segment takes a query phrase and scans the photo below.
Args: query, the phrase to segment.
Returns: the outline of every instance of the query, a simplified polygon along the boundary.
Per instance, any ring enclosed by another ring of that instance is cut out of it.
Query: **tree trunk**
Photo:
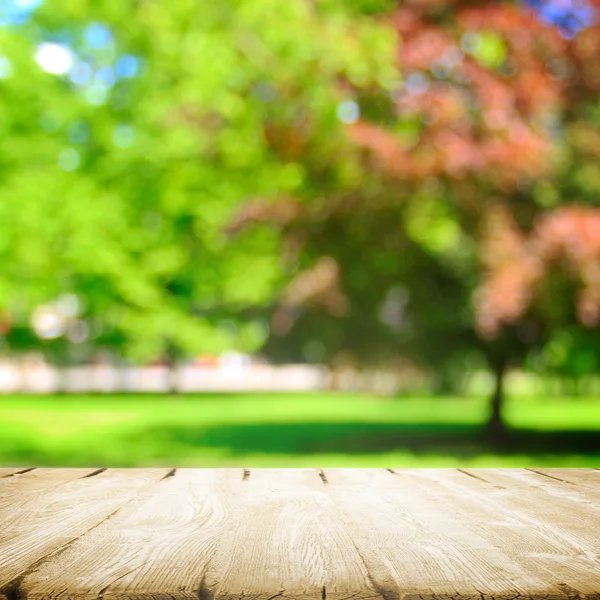
[[[57,385],[54,391],[55,395],[63,395],[67,394],[68,388],[67,384],[68,380],[67,369],[71,366],[72,362],[71,352],[70,346],[58,355],[58,360],[54,361],[53,360],[57,375]]]
[[[487,424],[486,432],[489,437],[497,441],[503,438],[506,431],[506,427],[504,422],[502,413],[504,397],[504,382],[506,371],[506,362],[502,361],[494,364],[495,388],[491,401],[491,408],[490,417]]]
[[[169,341],[167,341],[166,348],[164,355],[166,367],[167,367],[166,380],[167,393],[172,396],[179,396],[179,382],[178,353],[177,348]]]
[[[435,391],[438,395],[444,396],[453,394],[455,392],[455,388],[453,382],[452,375],[449,368],[442,367],[440,371],[439,371],[437,383]]]
[[[179,393],[179,378],[178,367],[175,354],[171,350],[167,354],[166,360],[167,374],[166,372],[167,380],[167,393],[171,395],[177,396]]]
[[[55,389],[53,393],[56,395],[65,395],[67,392],[67,365],[60,363],[55,367],[57,375],[57,384]]]
[[[167,373],[168,381],[168,393],[172,395],[178,395],[179,393],[178,370],[177,365],[173,361],[169,361],[168,368],[168,375]]]

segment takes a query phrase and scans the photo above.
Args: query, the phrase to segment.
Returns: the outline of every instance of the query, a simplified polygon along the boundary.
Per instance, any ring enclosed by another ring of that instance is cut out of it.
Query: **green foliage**
[[[201,3],[185,0],[173,4],[78,0],[47,0],[25,24],[0,31],[0,131],[3,141],[0,147],[0,308],[11,313],[13,328],[6,341],[17,348],[37,308],[67,293],[75,294],[84,306],[78,319],[100,324],[91,329],[90,346],[113,346],[130,358],[142,361],[168,352],[185,355],[228,348],[254,350],[264,341],[261,327],[252,321],[234,329],[221,327],[224,313],[271,301],[283,284],[277,234],[243,236],[232,242],[224,239],[222,229],[237,208],[250,197],[276,198],[286,192],[308,197],[343,178],[348,165],[337,166],[335,157],[350,153],[336,110],[343,97],[336,80],[345,76],[358,85],[397,80],[398,73],[388,60],[397,41],[386,27],[364,17],[375,5],[355,13],[341,4],[325,3],[316,10],[306,1],[246,0],[227,3]],[[56,74],[40,67],[39,50],[43,43],[60,43],[72,66]],[[313,164],[297,154],[294,144],[309,145]],[[40,344],[55,355],[56,335]]]
[[[578,380],[596,373],[600,367],[600,354],[597,347],[596,336],[593,332],[587,331],[580,328],[571,327],[555,330],[547,342],[532,360],[532,368],[539,372],[551,374]]]
[[[600,183],[595,130],[599,117],[597,95],[575,102],[562,113],[556,103],[540,116],[520,98],[505,101],[516,108],[506,127],[487,132],[482,117],[508,80],[500,71],[511,61],[527,75],[531,59],[520,65],[508,27],[501,34],[486,26],[456,37],[480,80],[456,77],[463,54],[450,52],[410,69],[412,80],[403,89],[397,62],[401,42],[386,14],[399,5],[388,0],[288,0],[235,0],[228,2],[127,3],[114,0],[46,0],[24,24],[0,29],[0,318],[6,349],[42,348],[55,358],[87,356],[98,347],[110,347],[132,360],[143,361],[167,354],[175,358],[232,348],[254,352],[268,339],[268,350],[280,359],[330,360],[349,348],[362,362],[375,362],[403,353],[425,367],[435,366],[445,387],[470,354],[522,356],[535,343],[548,368],[583,373],[595,368],[588,342],[572,337],[567,355],[580,358],[559,359],[567,345],[542,336],[531,342],[515,328],[493,347],[477,338],[471,299],[481,280],[480,250],[481,230],[489,209],[499,196],[526,229],[546,210],[575,201],[596,205]],[[350,310],[336,318],[319,309],[297,308],[297,323],[287,338],[268,337],[265,323],[289,278],[324,256],[334,258],[340,270],[340,293],[348,297]],[[531,124],[531,131],[555,129],[558,151],[554,173],[517,181],[515,188],[498,186],[494,168],[509,175],[520,162],[537,158],[535,147],[520,157],[504,151],[498,167],[462,171],[461,164],[477,164],[479,138],[488,136],[488,148],[502,148],[502,139],[519,139]],[[277,221],[228,238],[223,230],[250,200],[258,198],[274,203],[291,196],[310,212],[283,230]],[[31,328],[42,306],[54,310],[66,294],[76,297],[79,308],[40,341]],[[571,297],[560,287],[537,316],[552,327],[567,328],[573,319]],[[434,38],[443,45],[460,33],[442,5],[431,8]],[[380,154],[358,150],[346,127],[360,119],[364,144]],[[70,65],[42,67],[44,44]],[[513,117],[531,112],[533,116],[512,136]],[[289,233],[300,250],[294,256],[281,244]],[[495,75],[502,84],[487,95],[482,92]],[[397,180],[380,166],[385,162],[402,173]],[[405,37],[418,47],[418,26]],[[462,159],[449,172],[452,157]]]
[[[492,31],[487,31],[472,35],[471,43],[467,45],[469,51],[479,63],[488,68],[498,68],[504,63],[507,57],[507,47],[501,36]]]

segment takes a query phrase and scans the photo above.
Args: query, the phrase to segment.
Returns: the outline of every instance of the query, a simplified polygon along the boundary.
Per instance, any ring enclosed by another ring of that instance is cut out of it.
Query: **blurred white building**
[[[119,367],[106,363],[101,363],[61,369],[48,365],[40,355],[33,354],[17,359],[6,359],[0,363],[0,393],[51,393],[59,391],[70,393],[147,392],[274,391],[306,391],[327,389],[329,384],[329,370],[325,367],[304,364],[276,366],[253,360],[249,356],[227,352],[213,364],[195,363],[172,368],[165,365]]]

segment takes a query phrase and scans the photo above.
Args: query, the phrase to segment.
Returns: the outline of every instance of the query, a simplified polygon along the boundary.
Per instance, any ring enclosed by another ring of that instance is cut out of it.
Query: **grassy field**
[[[532,467],[539,466],[600,467],[600,398],[510,398],[505,411],[512,428],[512,436],[501,445],[494,445],[481,434],[481,423],[486,419],[487,405],[483,398],[414,398],[384,399],[354,394],[250,394],[175,396],[130,395],[112,396],[14,396],[0,398],[0,466],[91,466],[302,467],[462,467]]]

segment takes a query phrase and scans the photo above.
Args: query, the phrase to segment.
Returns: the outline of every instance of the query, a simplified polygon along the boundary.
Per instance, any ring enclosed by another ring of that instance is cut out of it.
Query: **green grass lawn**
[[[488,410],[484,398],[415,398],[385,399],[358,394],[310,394],[219,394],[170,396],[138,395],[12,396],[0,397],[0,466],[89,466],[304,467],[454,467],[467,466],[512,467],[537,466],[600,467],[600,398],[510,398],[505,412],[513,433],[502,445],[494,445],[480,433]]]

